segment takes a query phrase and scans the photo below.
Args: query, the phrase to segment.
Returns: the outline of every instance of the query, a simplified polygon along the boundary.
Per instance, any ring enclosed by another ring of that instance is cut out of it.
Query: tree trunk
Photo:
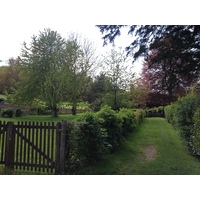
[[[58,111],[57,107],[53,107],[55,108],[52,108],[52,116],[55,117],[53,118],[58,117]]]
[[[72,115],[76,115],[76,106],[74,104],[72,107]]]

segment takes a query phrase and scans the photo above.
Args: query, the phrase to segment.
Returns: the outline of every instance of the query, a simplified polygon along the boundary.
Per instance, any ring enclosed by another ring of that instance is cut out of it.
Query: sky
[[[70,0],[72,1],[64,0],[8,0],[0,2],[0,58],[1,62],[0,65],[3,65],[10,58],[19,56],[21,51],[22,45],[24,41],[28,43],[30,42],[33,35],[37,35],[46,28],[59,32],[65,39],[70,32],[76,32],[94,42],[98,53],[107,52],[111,48],[111,44],[105,47],[102,47],[103,43],[102,36],[99,30],[95,25],[114,24],[152,24],[168,24],[173,8],[169,5],[165,5],[166,9],[170,8],[170,16],[168,13],[167,20],[163,17],[166,11],[158,9],[153,13],[151,6],[154,5],[154,0],[150,3],[147,1],[134,2],[127,0],[122,1],[124,2],[103,0],[99,1],[84,0]],[[130,44],[133,39],[124,34],[115,40],[116,47],[117,46],[125,47]],[[134,63],[134,70],[139,73],[141,69],[141,61]],[[180,15],[176,11],[176,17],[171,19],[175,24],[179,24],[179,19]],[[186,24],[190,18],[186,15],[184,19]],[[195,8],[194,6],[192,13],[195,13]],[[173,5],[175,4],[173,0]]]
[[[20,55],[21,50],[23,42],[30,43],[32,35],[37,35],[46,28],[59,32],[63,38],[67,38],[67,35],[71,32],[77,33],[93,42],[96,48],[97,53],[102,54],[109,51],[113,45],[110,44],[103,47],[102,35],[99,30],[95,25],[102,24],[105,19],[104,15],[105,8],[101,6],[100,8],[97,4],[93,4],[93,8],[95,7],[100,9],[95,10],[90,7],[92,0],[87,5],[87,1],[80,1],[48,0],[8,0],[1,2],[0,11],[0,25],[1,29],[0,34],[0,60],[2,61],[0,65],[4,65],[8,60],[9,58],[14,57],[14,58]],[[132,39],[126,34],[116,39],[115,44],[119,47],[125,47],[131,43]],[[138,61],[134,68],[135,73],[140,71],[141,66]],[[104,16],[102,17],[98,18],[94,18],[96,10],[97,12],[99,14]],[[101,7],[104,10],[102,13],[101,11]]]

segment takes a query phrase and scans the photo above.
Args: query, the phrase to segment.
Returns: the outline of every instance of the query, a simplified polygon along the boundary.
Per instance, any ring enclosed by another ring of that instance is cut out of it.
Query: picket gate
[[[27,170],[42,172],[45,172],[49,174],[63,174],[65,166],[65,136],[67,133],[67,122],[68,121],[64,120],[55,124],[54,122],[50,123],[29,122],[18,122],[16,125],[12,122],[5,122],[0,121],[0,164],[4,164],[8,168],[12,169]]]

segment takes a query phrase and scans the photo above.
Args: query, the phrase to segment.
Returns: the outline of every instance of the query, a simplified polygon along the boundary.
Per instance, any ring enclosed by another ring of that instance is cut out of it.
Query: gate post
[[[55,170],[55,174],[60,174],[64,173],[65,165],[65,142],[67,126],[67,122],[66,120],[62,120],[62,123],[57,123],[56,128],[56,155]]]
[[[12,169],[14,169],[14,156],[15,142],[15,138],[14,123],[12,122],[8,122],[7,124],[6,141],[5,158],[5,167]]]

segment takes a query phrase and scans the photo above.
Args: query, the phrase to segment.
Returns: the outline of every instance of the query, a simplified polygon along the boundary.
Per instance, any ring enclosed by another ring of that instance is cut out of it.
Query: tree
[[[134,74],[131,71],[130,66],[128,63],[128,58],[125,54],[125,52],[121,50],[121,47],[118,51],[114,49],[110,49],[112,50],[105,56],[104,57],[103,61],[104,71],[107,77],[109,78],[112,85],[112,90],[111,92],[112,98],[111,98],[109,94],[109,99],[112,99],[113,105],[113,109],[117,111],[120,107],[118,99],[120,95],[118,94],[121,93],[122,93],[126,91],[129,85],[130,81]]]
[[[66,67],[66,41],[56,32],[49,29],[45,29],[44,32],[40,32],[39,36],[33,36],[32,41],[29,47],[24,43],[22,51],[21,60],[21,64],[23,68],[23,81],[20,85],[20,87],[15,96],[16,101],[19,103],[23,103],[31,105],[34,102],[35,98],[45,101],[47,105],[52,111],[53,116],[56,117],[57,115],[57,105],[61,102],[63,98],[64,82],[68,71]]]
[[[85,93],[87,92],[87,88],[90,82],[90,77],[87,75],[91,73],[91,68],[92,70],[95,65],[95,49],[94,51],[93,45],[89,40],[85,38],[82,43],[79,39],[79,36],[75,35],[76,34],[71,34],[67,42],[67,65],[69,69],[68,87],[67,91],[69,98],[68,100],[72,102],[72,114],[75,115],[76,113],[76,109],[78,101],[81,101],[84,97]]]
[[[185,95],[185,94],[193,83],[197,81],[194,75],[191,79],[190,72],[186,75],[180,72],[180,66],[184,67],[184,63],[180,64],[181,60],[179,58],[176,46],[172,45],[175,43],[168,38],[162,39],[162,45],[158,47],[153,49],[146,60],[143,64],[142,72],[141,74],[143,81],[148,87],[151,93],[150,97],[156,96],[153,94],[165,96],[165,103],[162,101],[162,104],[167,104],[175,100],[179,97]],[[165,51],[170,48],[170,50],[165,56]],[[162,59],[158,58],[162,53]],[[161,100],[161,96],[159,99]]]
[[[103,35],[104,45],[105,45],[109,42],[113,43],[116,37],[121,35],[121,29],[125,27],[129,28],[128,34],[134,35],[134,40],[130,45],[126,47],[127,54],[133,56],[134,60],[141,56],[148,58],[149,54],[153,49],[163,47],[163,42],[165,43],[164,48],[157,55],[153,61],[152,59],[152,64],[155,62],[161,62],[164,58],[169,57],[173,58],[171,64],[177,68],[177,73],[184,75],[188,77],[189,80],[200,76],[200,26],[189,25],[175,26],[162,26],[144,25],[140,26],[132,25],[128,26],[122,25],[100,25],[96,27],[98,27]],[[170,45],[166,46],[166,40],[170,41]]]
[[[90,105],[91,109],[95,111],[99,111],[104,102],[104,96],[112,91],[112,83],[110,81],[109,77],[107,77],[102,71],[99,75],[95,76],[93,81],[91,83],[89,87],[89,90],[87,96],[87,100]]]
[[[17,89],[17,85],[20,81],[20,70],[19,59],[10,58],[9,61],[9,66],[0,67],[0,93],[5,93],[3,92],[12,93],[14,89],[15,90]]]
[[[131,81],[129,94],[131,101],[132,107],[137,108],[145,108],[146,106],[147,98],[149,90],[149,89],[144,83],[143,85],[143,80],[140,78],[138,78],[136,79],[132,81]]]

